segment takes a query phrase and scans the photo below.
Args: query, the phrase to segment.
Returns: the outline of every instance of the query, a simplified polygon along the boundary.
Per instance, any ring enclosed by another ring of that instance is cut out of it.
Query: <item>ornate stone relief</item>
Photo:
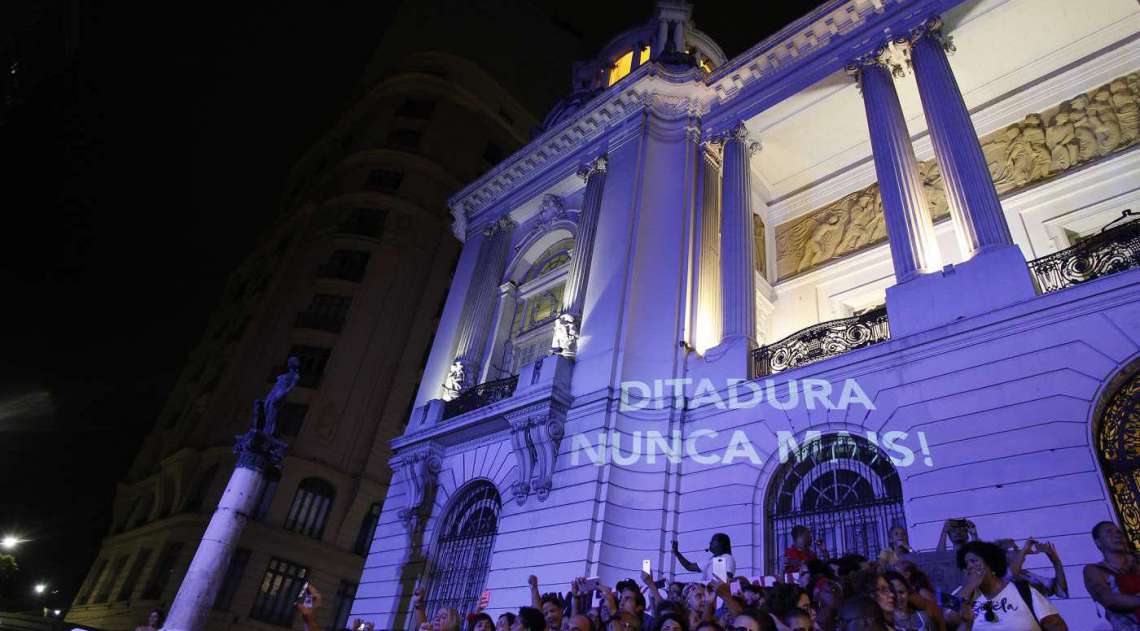
[[[989,170],[999,194],[1007,194],[1057,176],[1074,167],[1092,162],[1136,145],[1140,140],[1140,72],[1133,72],[1042,112],[1028,115],[1021,121],[982,137],[980,141]],[[835,259],[881,243],[887,239],[878,184],[872,184],[803,216],[776,227],[777,273],[781,279],[805,272]],[[918,164],[932,216],[937,221],[949,214],[940,168],[933,159]]]
[[[410,531],[414,530],[420,521],[430,516],[430,505],[425,500],[432,497],[438,480],[438,475],[442,467],[442,458],[439,449],[433,445],[427,444],[412,450],[395,455],[391,460],[391,467],[405,486],[405,504],[398,514]]]
[[[516,500],[521,506],[530,493],[535,493],[539,501],[543,501],[549,496],[552,486],[552,479],[561,441],[565,432],[565,411],[559,404],[546,400],[540,403],[507,413],[506,418],[511,427],[512,446],[516,457],[518,478],[511,488]]]
[[[556,222],[560,221],[569,220],[569,214],[565,207],[561,197],[551,194],[545,194],[542,199],[538,215],[532,228],[522,238],[517,240],[514,247],[515,252],[530,243],[532,239],[551,230]]]

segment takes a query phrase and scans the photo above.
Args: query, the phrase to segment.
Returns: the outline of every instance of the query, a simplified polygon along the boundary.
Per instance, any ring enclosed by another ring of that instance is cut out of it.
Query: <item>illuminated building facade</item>
[[[838,553],[878,554],[893,523],[905,524],[914,547],[932,549],[947,517],[969,517],[984,537],[1053,540],[1068,569],[1072,598],[1056,602],[1071,628],[1092,628],[1098,616],[1079,579],[1080,567],[1099,558],[1088,531],[1100,519],[1116,520],[1139,543],[1136,393],[1140,329],[1137,223],[1113,221],[1140,202],[1140,7],[1130,0],[1097,0],[1080,6],[1058,0],[832,0],[731,60],[694,25],[688,4],[661,1],[650,21],[613,39],[595,60],[576,66],[572,93],[549,114],[541,135],[450,198],[455,233],[464,243],[406,431],[391,443],[394,474],[351,612],[384,628],[408,628],[414,585],[423,583],[429,603],[471,610],[488,589],[492,615],[529,603],[527,575],[538,574],[542,591],[565,591],[573,577],[599,575],[608,583],[638,574],[644,558],[665,575],[691,579],[669,554],[672,539],[692,558],[716,531],[730,534],[739,575],[773,575],[793,524],[807,523]],[[758,405],[728,404],[739,381],[753,383],[766,399]]]

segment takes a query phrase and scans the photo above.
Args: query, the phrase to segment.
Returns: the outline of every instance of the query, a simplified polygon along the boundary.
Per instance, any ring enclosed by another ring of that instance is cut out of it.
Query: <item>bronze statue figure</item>
[[[281,404],[299,380],[300,374],[300,360],[296,357],[290,357],[287,361],[287,371],[277,377],[275,384],[265,398],[255,401],[254,410],[254,429],[265,433],[271,436],[277,436],[277,417]]]

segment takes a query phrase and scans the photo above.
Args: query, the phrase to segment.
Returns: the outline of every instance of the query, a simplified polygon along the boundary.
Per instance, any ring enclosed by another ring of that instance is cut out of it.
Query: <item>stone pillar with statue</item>
[[[579,170],[578,174],[586,184],[581,212],[563,299],[563,309],[555,324],[555,333],[552,343],[552,352],[572,358],[576,353],[587,283],[591,265],[592,253],[601,207],[607,167],[606,156],[594,160]]]
[[[197,631],[206,628],[210,611],[235,548],[250,516],[253,512],[270,475],[276,474],[280,469],[287,444],[277,438],[277,419],[281,404],[300,378],[300,361],[295,357],[289,357],[286,372],[278,376],[274,386],[264,399],[256,401],[250,429],[237,437],[234,449],[237,459],[234,470],[183,579],[163,627],[170,631]]]
[[[515,224],[509,216],[504,216],[483,230],[483,238],[476,263],[475,273],[466,295],[462,312],[455,355],[443,387],[445,400],[452,400],[462,391],[477,384],[482,363],[484,349],[491,326],[498,295],[498,289],[506,265]]]

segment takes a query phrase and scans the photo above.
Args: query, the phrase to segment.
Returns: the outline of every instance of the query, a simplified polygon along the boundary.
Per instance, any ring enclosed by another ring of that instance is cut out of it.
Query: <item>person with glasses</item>
[[[973,629],[989,631],[1067,631],[1068,627],[1051,601],[1027,583],[1005,579],[1008,564],[1004,550],[995,544],[981,541],[969,541],[957,549],[957,566],[966,572],[966,581],[960,594],[964,602],[962,614],[968,631]]]
[[[865,595],[857,595],[844,601],[840,606],[838,612],[838,626],[836,631],[887,631],[888,627],[883,611],[872,597]]]
[[[881,611],[884,619],[883,624],[889,631],[894,631],[894,619],[896,607],[895,593],[890,584],[881,573],[873,569],[864,569],[847,576],[846,579],[848,586],[847,592],[852,595],[860,595],[869,597],[874,601]]]

